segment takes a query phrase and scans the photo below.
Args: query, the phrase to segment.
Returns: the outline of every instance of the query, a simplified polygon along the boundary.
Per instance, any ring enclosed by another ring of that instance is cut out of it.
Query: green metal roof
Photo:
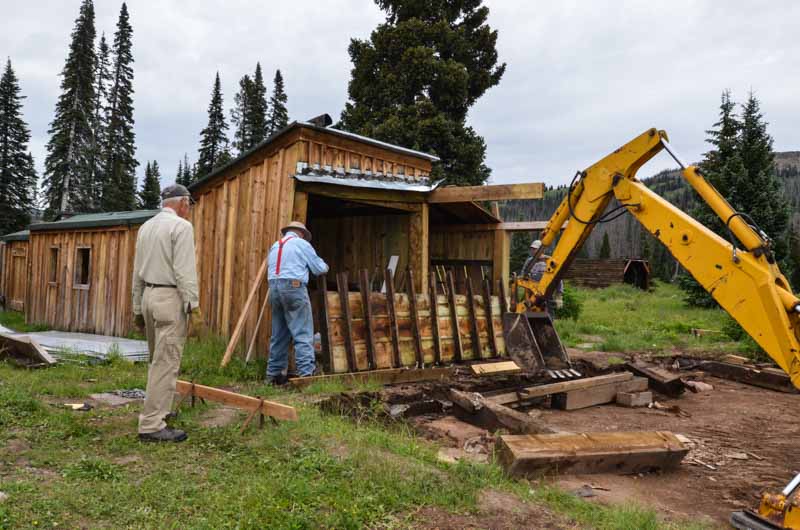
[[[86,228],[95,228],[117,226],[126,226],[139,225],[145,222],[157,214],[161,210],[136,210],[138,211],[108,212],[88,214],[79,214],[59,221],[34,224],[29,227],[32,232],[64,230],[72,230]]]
[[[29,230],[17,231],[19,232],[10,233],[0,237],[0,240],[7,242],[12,241],[28,241],[30,233]]]

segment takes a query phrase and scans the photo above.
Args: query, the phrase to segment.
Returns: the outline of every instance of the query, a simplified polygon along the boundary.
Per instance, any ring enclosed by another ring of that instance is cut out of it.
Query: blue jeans
[[[270,289],[269,299],[272,312],[272,330],[270,342],[270,353],[267,371],[267,376],[274,377],[286,372],[288,365],[288,352],[290,341],[294,340],[295,361],[298,376],[305,376],[312,375],[315,369],[315,360],[313,344],[313,322],[311,305],[306,285],[298,280],[278,279],[269,281]],[[300,286],[292,286],[293,282]]]

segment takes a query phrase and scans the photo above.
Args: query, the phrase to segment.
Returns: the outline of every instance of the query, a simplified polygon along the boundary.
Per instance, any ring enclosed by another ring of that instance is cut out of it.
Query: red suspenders
[[[286,242],[295,237],[296,236],[290,235],[280,240],[279,241],[279,246],[277,258],[275,275],[279,277],[282,257],[282,251],[284,246]]]

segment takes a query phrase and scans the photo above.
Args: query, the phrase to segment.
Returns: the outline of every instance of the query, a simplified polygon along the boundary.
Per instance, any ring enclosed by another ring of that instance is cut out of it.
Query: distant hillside
[[[669,277],[674,269],[674,262],[663,247],[643,249],[643,245],[653,245],[649,237],[644,237],[641,227],[631,215],[625,215],[613,221],[597,226],[585,244],[589,257],[598,256],[604,233],[608,233],[611,250],[611,257],[639,257],[649,253],[658,276]],[[509,221],[528,220],[547,220],[566,195],[567,186],[546,190],[544,199],[536,201],[506,201],[501,210],[504,219]],[[686,212],[690,212],[695,204],[695,198],[690,187],[682,177],[679,169],[663,171],[642,181],[652,190]],[[800,228],[800,151],[775,153],[776,169],[793,210],[793,223]]]

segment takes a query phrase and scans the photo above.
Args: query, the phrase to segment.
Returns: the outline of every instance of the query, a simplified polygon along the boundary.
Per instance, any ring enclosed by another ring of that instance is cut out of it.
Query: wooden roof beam
[[[548,222],[546,221],[528,221],[526,222],[509,222],[476,224],[467,224],[431,225],[431,232],[463,232],[486,231],[502,230],[514,232],[519,231],[527,232],[544,230]]]
[[[484,185],[478,186],[451,186],[435,189],[427,198],[428,203],[445,203],[475,201],[491,201],[521,199],[542,199],[544,192],[544,183],[527,183],[521,184]]]

